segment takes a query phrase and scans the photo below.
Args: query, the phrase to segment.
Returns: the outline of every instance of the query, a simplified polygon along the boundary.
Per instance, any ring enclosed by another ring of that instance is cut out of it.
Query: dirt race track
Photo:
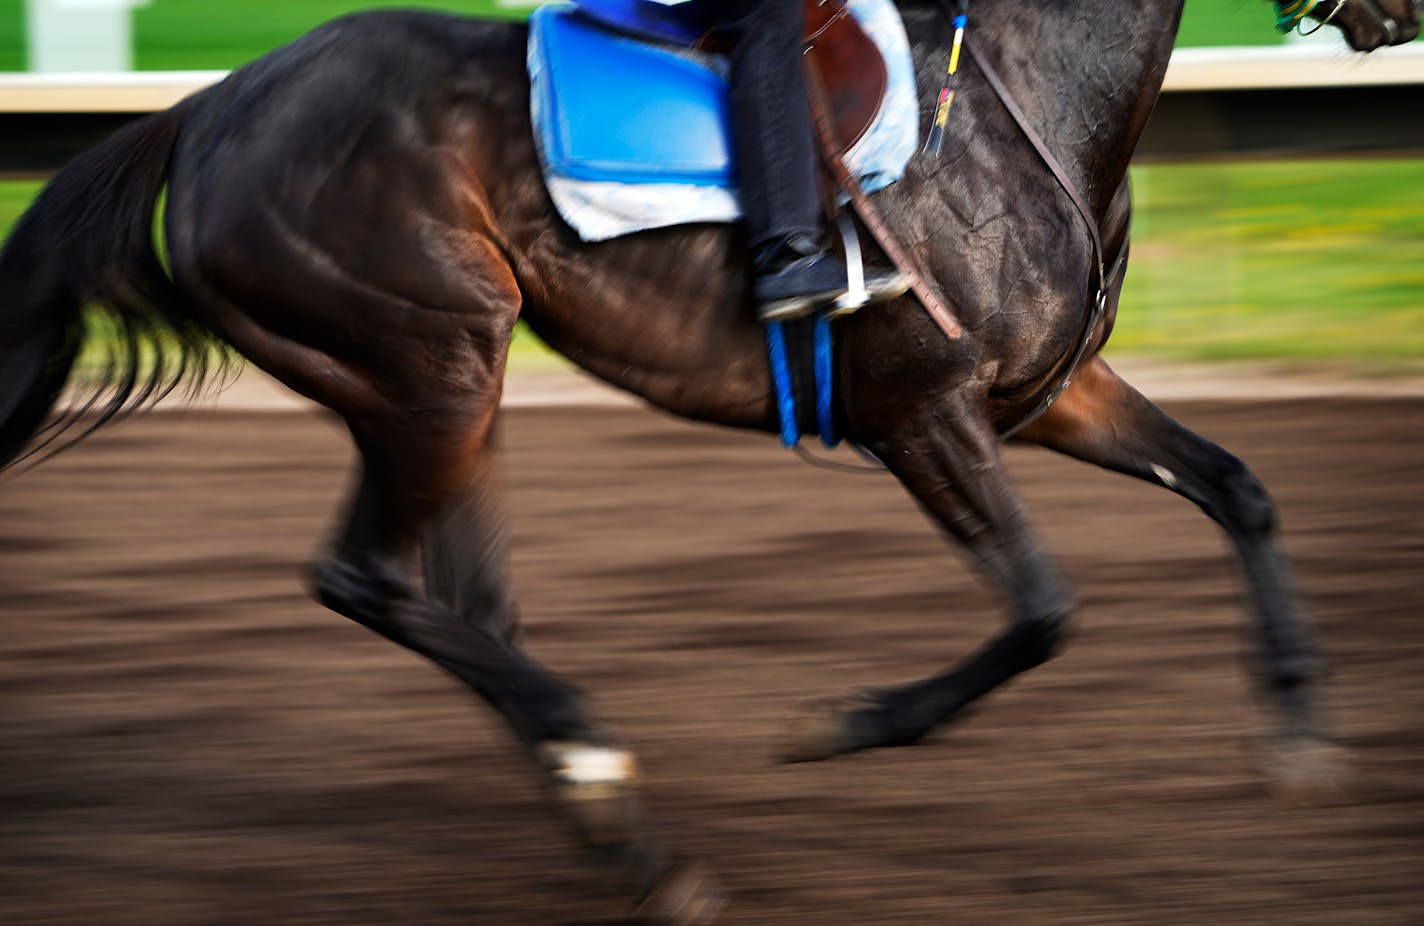
[[[1336,661],[1335,713],[1354,771],[1344,790],[1314,807],[1272,800],[1253,759],[1260,718],[1242,675],[1245,617],[1221,536],[1193,507],[1167,493],[1030,449],[1009,454],[1036,520],[1084,595],[1082,631],[1063,657],[990,699],[974,717],[918,747],[793,767],[772,764],[782,726],[803,699],[926,674],[977,645],[1000,621],[991,598],[889,479],[809,470],[762,437],[695,427],[632,408],[515,409],[505,419],[520,581],[532,650],[598,694],[604,712],[642,757],[652,806],[669,841],[722,873],[731,894],[725,924],[1421,924],[1424,912],[1424,400],[1318,400],[1256,404],[1174,403],[1174,413],[1248,459],[1276,494],[1308,602]],[[0,923],[17,926],[621,924],[624,906],[542,810],[538,791],[506,732],[439,672],[307,600],[299,579],[346,478],[348,447],[335,425],[309,415],[192,412],[134,421],[0,487]]]

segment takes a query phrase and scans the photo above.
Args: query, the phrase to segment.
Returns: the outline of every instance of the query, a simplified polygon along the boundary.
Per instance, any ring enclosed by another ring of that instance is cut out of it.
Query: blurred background
[[[1181,63],[1154,124],[1162,144],[1147,143],[1133,175],[1137,200],[1133,261],[1111,354],[1178,361],[1233,360],[1327,363],[1375,373],[1411,372],[1424,356],[1424,160],[1418,159],[1418,109],[1394,109],[1380,94],[1416,91],[1424,78],[1424,45],[1387,50],[1363,62],[1350,56],[1333,28],[1309,39],[1276,35],[1268,5],[1258,0],[1189,0],[1179,43]],[[337,0],[0,0],[0,71],[203,71],[231,69],[341,13],[365,7],[415,4]],[[6,229],[40,187],[43,170],[0,172],[0,227]],[[519,18],[534,4],[518,0],[434,0],[420,4],[474,15]],[[526,336],[521,338],[514,369],[560,364]],[[1376,87],[1374,75],[1385,57],[1396,64]],[[1257,48],[1281,52],[1279,64],[1260,57]],[[6,85],[0,82],[0,114],[9,110]],[[1240,78],[1242,54],[1255,68]]]

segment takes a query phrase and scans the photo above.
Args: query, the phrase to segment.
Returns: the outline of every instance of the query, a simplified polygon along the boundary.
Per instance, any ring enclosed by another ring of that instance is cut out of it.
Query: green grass
[[[25,0],[0,0],[0,71],[13,71],[25,69],[25,28],[23,14]]]
[[[1119,352],[1190,359],[1341,359],[1387,366],[1424,359],[1424,161],[1352,161],[1270,164],[1163,166],[1135,169],[1134,182],[1140,206],[1134,227],[1134,249],[1120,323],[1112,341]]]
[[[10,181],[0,183],[0,230],[6,238],[15,221],[42,187],[41,181]]]
[[[224,69],[236,67],[277,46],[293,40],[320,23],[352,10],[412,6],[452,11],[472,15],[498,17],[522,17],[527,11],[500,7],[492,0],[155,0],[133,12],[135,67],[145,70]],[[0,0],[0,70],[24,70],[24,0]]]
[[[470,15],[496,17],[523,17],[527,11],[500,7],[491,0],[285,0],[245,0],[241,2],[218,2],[214,0],[155,0],[150,6],[134,10],[135,66],[143,70],[220,69],[234,68],[277,46],[292,41],[324,21],[358,9],[406,7],[437,9]]]
[[[1189,0],[1185,5],[1177,43],[1179,47],[1210,46],[1269,45],[1281,43],[1284,39],[1274,30],[1274,9],[1266,0]]]

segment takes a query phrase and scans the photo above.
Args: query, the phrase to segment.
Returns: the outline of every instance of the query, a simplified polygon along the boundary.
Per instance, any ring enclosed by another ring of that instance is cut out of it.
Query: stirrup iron
[[[835,300],[824,312],[825,318],[832,319],[851,314],[870,302],[871,294],[866,285],[863,255],[859,238],[853,220],[848,213],[842,212],[837,218],[837,226],[841,236],[846,260],[848,286],[847,291]]]

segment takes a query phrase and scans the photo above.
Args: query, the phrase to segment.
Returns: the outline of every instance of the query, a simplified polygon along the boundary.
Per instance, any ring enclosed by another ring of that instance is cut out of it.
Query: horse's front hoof
[[[634,912],[635,917],[642,922],[659,926],[708,926],[714,922],[725,904],[726,896],[718,878],[696,863],[674,866],[636,906]]]
[[[788,763],[819,761],[872,746],[867,736],[874,713],[883,707],[872,695],[862,692],[852,692],[837,697],[822,699],[808,704],[799,716],[793,719],[788,732],[786,746],[781,755],[781,761]]]
[[[545,768],[555,799],[586,843],[594,847],[606,847],[635,842],[642,838],[643,820],[636,789],[638,777],[636,761],[630,752],[616,748],[563,741],[548,743],[540,748],[539,757]]]
[[[1349,772],[1348,751],[1334,743],[1315,737],[1299,736],[1273,742],[1267,745],[1262,761],[1263,770],[1273,794],[1279,799],[1289,804],[1315,806],[1336,802],[1345,796]]]

